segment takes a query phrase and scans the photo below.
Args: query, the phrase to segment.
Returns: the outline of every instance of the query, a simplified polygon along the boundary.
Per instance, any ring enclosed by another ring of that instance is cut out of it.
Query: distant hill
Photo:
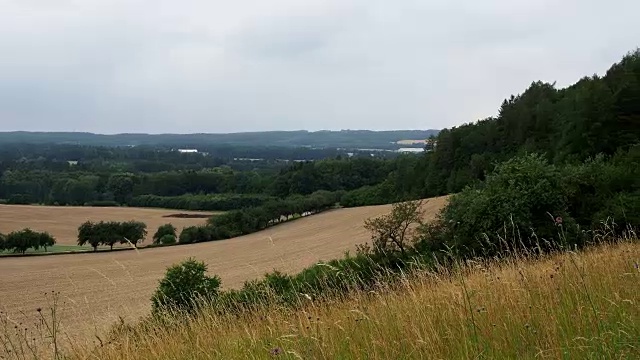
[[[433,135],[437,135],[439,130],[405,130],[383,131],[355,130],[327,131],[281,131],[214,134],[123,134],[107,135],[82,132],[0,132],[0,144],[30,143],[35,144],[68,144],[110,146],[152,145],[185,146],[208,145],[212,144],[221,145],[265,146],[316,147],[377,148],[398,148],[397,142],[403,140],[417,140],[426,139]]]

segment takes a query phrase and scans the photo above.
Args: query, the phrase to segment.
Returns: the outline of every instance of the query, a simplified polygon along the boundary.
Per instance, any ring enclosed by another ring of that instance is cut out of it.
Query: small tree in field
[[[8,249],[12,249],[14,252],[23,254],[30,248],[39,249],[40,245],[40,234],[30,229],[23,229],[25,230],[15,231],[9,234],[6,239],[5,247]]]
[[[161,225],[153,236],[153,243],[155,244],[159,244],[163,243],[164,245],[164,242],[160,241],[166,236],[173,236],[174,239],[178,238],[177,237],[177,231],[176,227],[169,223],[167,224]]]
[[[382,253],[386,253],[399,251],[404,255],[407,249],[416,239],[416,228],[423,224],[424,213],[421,209],[422,201],[409,201],[407,202],[393,204],[391,213],[371,219],[365,220],[365,228],[371,232],[372,245],[375,252]]]
[[[101,222],[94,225],[94,233],[98,241],[103,245],[108,245],[112,251],[114,245],[122,241],[122,237],[120,234],[120,223],[116,222]]]
[[[39,235],[38,242],[39,240],[39,246],[44,247],[46,253],[48,251],[48,247],[55,245],[56,241],[54,237],[50,234],[48,232],[44,232],[37,235]]]
[[[135,221],[129,221],[120,224],[120,234],[122,238],[121,243],[130,243],[137,247],[137,243],[143,241],[147,234],[146,224],[141,222]]]
[[[155,313],[164,310],[178,310],[190,312],[195,309],[199,300],[211,299],[217,295],[221,282],[220,278],[217,276],[210,277],[206,275],[207,267],[203,262],[199,262],[191,258],[181,263],[168,268],[164,278],[160,281],[159,286],[152,298],[152,306]]]
[[[81,225],[78,229],[78,237],[77,242],[80,247],[88,243],[93,247],[94,251],[96,251],[98,246],[101,244],[102,240],[97,232],[97,225],[90,221],[87,221]]]

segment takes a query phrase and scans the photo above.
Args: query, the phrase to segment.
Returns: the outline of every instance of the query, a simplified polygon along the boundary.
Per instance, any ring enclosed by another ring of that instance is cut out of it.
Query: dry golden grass
[[[298,310],[269,307],[241,317],[221,316],[206,310],[196,318],[166,327],[152,321],[121,330],[111,343],[102,347],[80,346],[70,354],[72,359],[266,359],[270,358],[305,359],[365,358],[370,359],[503,359],[563,358],[570,359],[637,359],[640,355],[640,276],[638,268],[640,246],[637,242],[602,246],[579,253],[563,253],[534,261],[525,259],[483,263],[469,263],[452,272],[425,272],[411,275],[399,284],[371,293],[350,293],[342,299],[328,303],[311,303]]]
[[[224,287],[238,287],[246,280],[259,277],[275,268],[284,272],[297,272],[319,261],[342,257],[345,251],[353,250],[356,245],[369,240],[369,234],[363,227],[363,220],[389,212],[391,206],[379,206],[334,210],[279,225],[258,233],[228,240],[190,245],[132,251],[61,255],[53,256],[0,259],[0,308],[17,322],[32,323],[37,317],[36,308],[46,306],[44,292],[60,291],[62,303],[59,310],[63,326],[63,332],[76,339],[80,337],[95,339],[94,334],[101,334],[121,317],[130,322],[149,312],[151,296],[167,267],[189,257],[193,257],[208,264],[210,272],[221,276]],[[446,197],[433,198],[424,204],[427,217],[433,217],[446,203]]]
[[[164,216],[180,213],[197,214],[208,214],[208,213],[173,210],[118,207],[62,207],[19,205],[0,205],[0,233],[7,233],[25,228],[30,228],[37,231],[47,231],[55,237],[58,244],[63,245],[75,245],[77,240],[77,228],[87,220],[96,221],[126,221],[135,220],[145,222],[149,233],[145,242],[148,243],[151,237],[160,225],[170,223],[179,229],[188,226],[203,224],[206,220],[201,218],[168,218]]]

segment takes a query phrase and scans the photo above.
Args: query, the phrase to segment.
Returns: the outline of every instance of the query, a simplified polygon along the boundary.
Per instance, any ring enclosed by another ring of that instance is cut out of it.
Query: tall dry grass
[[[392,285],[384,285],[374,292],[351,292],[340,298],[310,301],[297,309],[267,306],[244,315],[221,315],[211,309],[202,311],[196,317],[168,319],[163,322],[148,320],[133,326],[122,324],[114,328],[111,339],[96,347],[77,344],[65,356],[71,359],[264,359],[276,357],[286,359],[312,359],[359,358],[374,359],[553,358],[587,359],[592,358],[640,359],[640,245],[635,241],[595,247],[578,253],[568,252],[537,258],[513,258],[509,260],[459,263],[453,270],[423,271],[408,275]]]

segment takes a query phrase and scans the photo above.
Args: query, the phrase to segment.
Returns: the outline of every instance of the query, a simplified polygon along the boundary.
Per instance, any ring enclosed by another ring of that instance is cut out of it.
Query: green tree
[[[17,253],[24,254],[29,248],[33,248],[36,250],[38,250],[40,246],[40,234],[32,230],[27,228],[19,231],[14,231],[7,235],[5,245],[7,249],[10,249]]]
[[[416,229],[423,224],[424,213],[421,207],[423,202],[419,201],[410,201],[393,204],[391,213],[371,219],[365,220],[365,228],[371,232],[372,243],[374,252],[379,253],[392,253],[398,251],[404,255],[409,247],[417,240],[417,234]]]
[[[136,248],[138,243],[143,241],[147,234],[146,225],[145,223],[136,221],[129,221],[120,224],[120,230],[119,234],[121,237],[121,243],[132,243]]]
[[[180,310],[190,312],[197,308],[199,302],[213,299],[218,293],[221,282],[220,278],[217,276],[210,277],[206,275],[207,267],[203,262],[199,262],[191,258],[179,264],[174,265],[167,269],[165,276],[159,283],[158,287],[152,298],[152,306],[155,313],[164,310]]]
[[[48,251],[48,247],[55,245],[56,241],[54,237],[50,234],[48,232],[44,232],[39,234],[39,246],[44,248],[46,253]]]
[[[440,221],[447,230],[447,244],[463,255],[492,255],[498,251],[524,247],[529,249],[558,241],[560,230],[573,229],[573,220],[568,212],[568,190],[562,172],[555,166],[548,163],[542,156],[534,154],[514,158],[499,165],[493,173],[488,176],[485,182],[473,187],[467,187],[460,193],[452,196],[448,205],[443,211]]]
[[[189,227],[185,227],[180,234],[179,239],[179,243],[184,244],[203,242],[214,240],[212,230],[212,228],[208,226],[191,226]]]
[[[79,226],[78,231],[78,237],[77,242],[79,246],[83,246],[88,243],[93,247],[94,251],[97,251],[97,247],[102,244],[102,239],[100,234],[98,233],[99,227],[94,222],[88,221]]]
[[[154,244],[158,244],[162,243],[161,239],[167,235],[171,236],[175,239],[177,235],[177,230],[175,226],[169,223],[167,224],[161,225],[153,236],[153,242]]]
[[[174,235],[166,234],[160,238],[158,243],[164,245],[172,245],[176,243],[177,241],[176,236]]]

